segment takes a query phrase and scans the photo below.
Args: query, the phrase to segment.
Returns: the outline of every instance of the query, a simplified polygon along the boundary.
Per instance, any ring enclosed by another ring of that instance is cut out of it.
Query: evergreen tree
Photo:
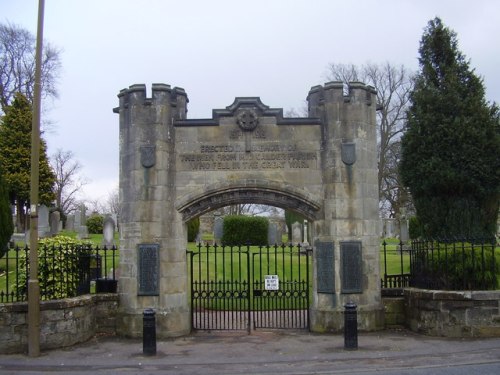
[[[18,93],[11,105],[6,107],[6,112],[0,125],[0,165],[4,172],[4,176],[9,194],[10,203],[17,205],[17,227],[22,230],[26,222],[23,207],[29,206],[30,194],[31,164],[31,145],[32,111],[31,106],[26,97]],[[53,187],[56,180],[47,158],[45,141],[41,137],[40,142],[39,181],[39,203],[49,205],[55,198]]]
[[[13,233],[14,229],[12,218],[11,208],[10,208],[8,192],[1,168],[0,169],[0,258],[4,255],[7,250],[7,246]]]
[[[408,113],[407,131],[402,140],[402,154],[400,170],[403,181],[409,188],[413,198],[418,218],[427,236],[456,236],[465,237],[494,236],[499,207],[500,177],[500,149],[499,112],[496,104],[490,105],[485,99],[485,92],[482,80],[469,67],[469,63],[458,49],[456,33],[444,26],[438,17],[428,23],[420,44],[420,71],[416,78],[415,85],[410,97],[411,103]]]

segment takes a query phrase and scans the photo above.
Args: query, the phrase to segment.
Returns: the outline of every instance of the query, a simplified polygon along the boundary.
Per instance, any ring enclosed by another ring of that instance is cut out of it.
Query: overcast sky
[[[118,103],[117,95],[120,90],[136,83],[146,83],[149,97],[152,83],[165,83],[185,89],[189,97],[188,118],[208,118],[213,108],[224,108],[232,103],[236,96],[260,96],[264,104],[286,110],[303,108],[308,91],[312,86],[326,82],[327,67],[331,63],[350,63],[361,65],[367,62],[402,65],[414,71],[418,69],[418,49],[423,30],[430,19],[440,16],[446,26],[458,33],[459,47],[485,82],[488,101],[500,102],[500,0],[355,0],[253,0],[249,1],[187,0],[45,0],[44,39],[62,50],[62,72],[59,84],[60,98],[47,105],[46,118],[54,123],[51,131],[44,134],[51,155],[59,148],[73,151],[77,160],[83,165],[82,173],[91,180],[84,192],[87,198],[105,200],[109,193],[118,186],[118,116],[111,111]],[[38,0],[0,0],[0,22],[10,22],[36,33]]]

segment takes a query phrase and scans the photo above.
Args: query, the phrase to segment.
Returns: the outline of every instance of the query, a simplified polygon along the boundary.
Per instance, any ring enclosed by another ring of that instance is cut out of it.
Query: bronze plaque
[[[317,293],[327,293],[332,294],[335,292],[334,277],[334,242],[323,242],[317,241],[315,245],[316,258],[317,266]]]
[[[149,296],[154,296],[159,295],[159,244],[138,244],[138,295]]]
[[[341,293],[362,293],[362,281],[363,277],[362,268],[362,248],[361,241],[346,241],[340,243],[341,276]]]

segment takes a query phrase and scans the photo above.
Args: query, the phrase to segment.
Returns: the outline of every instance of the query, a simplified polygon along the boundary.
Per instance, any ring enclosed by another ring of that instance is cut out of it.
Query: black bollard
[[[345,305],[344,318],[344,348],[346,349],[353,350],[358,348],[357,320],[357,306],[354,302],[350,302]]]
[[[145,309],[143,313],[143,355],[156,355],[156,332],[155,315],[155,311],[152,309]]]

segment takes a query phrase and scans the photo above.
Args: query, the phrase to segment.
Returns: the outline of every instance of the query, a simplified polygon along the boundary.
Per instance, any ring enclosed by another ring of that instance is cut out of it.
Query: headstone
[[[80,208],[78,208],[75,215],[73,215],[74,219],[74,230],[78,231],[78,228],[82,225],[81,221],[81,217]]]
[[[59,233],[60,213],[59,211],[52,211],[54,212],[50,213],[50,234],[51,236],[55,236]]]
[[[271,222],[268,227],[268,243],[269,245],[273,245],[278,244],[277,237],[277,226],[276,224]]]
[[[221,216],[217,216],[214,221],[214,241],[219,244],[223,235],[223,219]]]
[[[408,221],[406,218],[401,218],[399,224],[400,222],[400,241],[405,242],[406,242],[409,240],[409,236]]]
[[[85,239],[89,238],[88,227],[87,229],[86,222],[86,209],[85,205],[81,204],[79,213],[77,213],[77,218],[79,217],[80,226],[76,228],[75,228],[78,232],[78,238],[81,239]]]
[[[84,204],[83,203],[80,207],[80,224],[81,226],[85,226],[86,224],[86,208]]]
[[[79,239],[88,239],[89,237],[88,229],[87,226],[80,226],[79,229],[77,237]]]
[[[112,218],[115,224],[115,232],[119,231],[118,230],[118,215],[116,213],[112,213],[114,214],[111,214],[111,218]]]
[[[66,219],[66,224],[65,229],[69,231],[74,231],[75,229],[75,215],[71,214],[72,215],[68,215]]]
[[[302,228],[303,228],[302,224],[298,222],[294,222],[292,225],[292,242],[293,244],[297,244],[302,243]]]
[[[49,219],[49,211],[48,207],[44,205],[40,205],[38,209],[38,234],[39,238],[43,238],[48,236],[50,234]]]
[[[303,245],[307,246],[308,244],[309,246],[308,239],[308,224],[307,220],[304,220],[304,240]]]
[[[111,247],[115,244],[114,243],[115,223],[112,217],[108,215],[106,215],[103,222],[103,245],[107,247]]]

